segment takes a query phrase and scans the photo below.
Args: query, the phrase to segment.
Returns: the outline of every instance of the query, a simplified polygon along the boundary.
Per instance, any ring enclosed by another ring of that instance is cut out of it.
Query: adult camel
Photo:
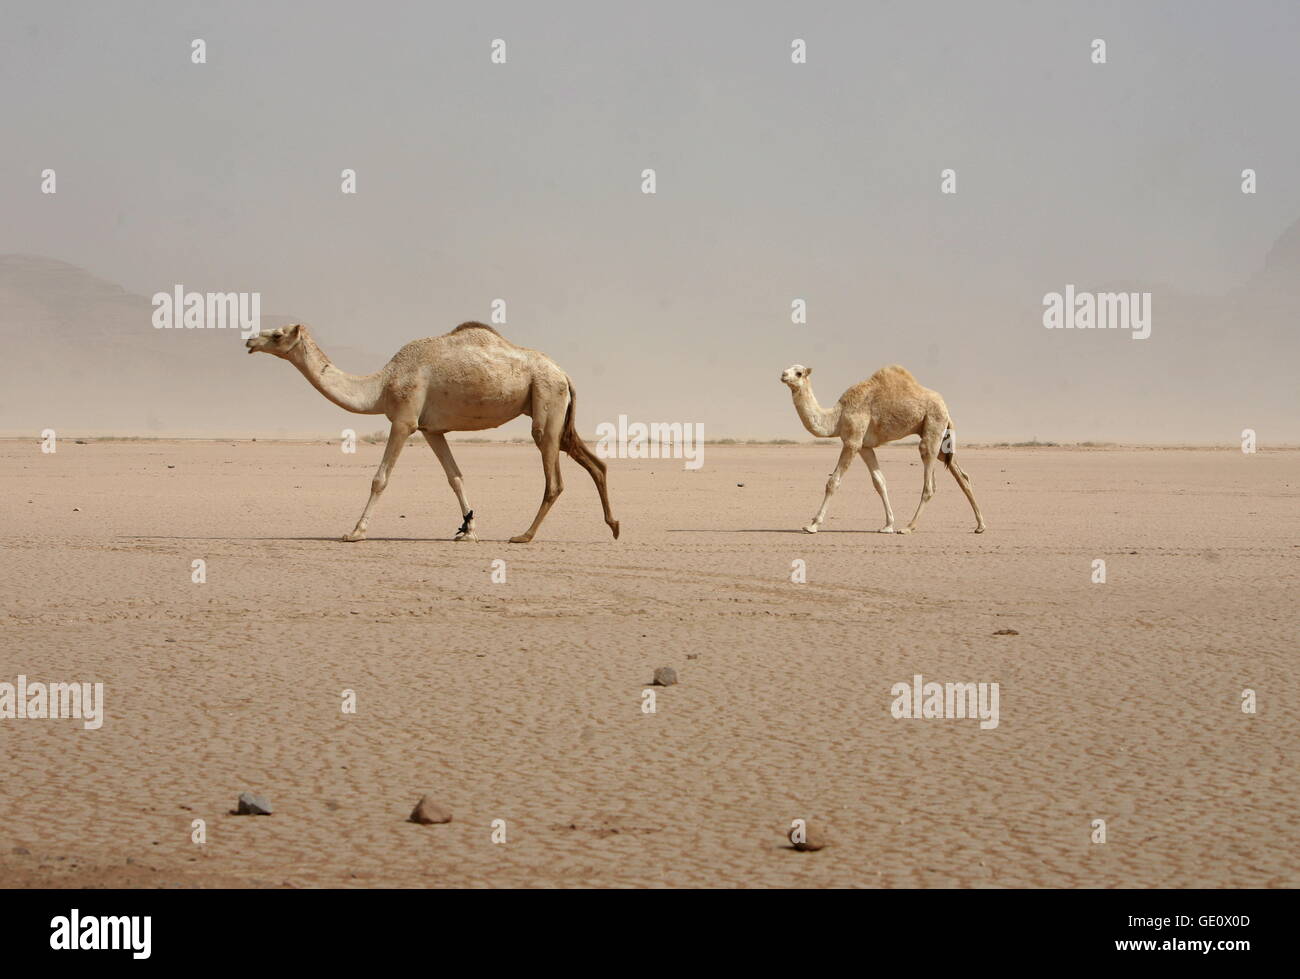
[[[545,480],[543,500],[530,527],[510,542],[529,543],[563,488],[558,455],[562,449],[591,474],[599,493],[605,521],[617,540],[620,523],[613,518],[607,494],[605,464],[579,438],[573,422],[575,391],[567,375],[545,354],[512,344],[486,324],[468,321],[446,335],[408,342],[379,372],[363,376],[344,373],[329,361],[303,324],[265,331],[247,340],[248,353],[268,353],[291,362],[324,397],[349,412],[386,415],[392,424],[382,460],[372,481],[369,499],[354,529],[341,540],[352,542],[364,540],[369,517],[409,436],[421,431],[439,460],[460,505],[463,519],[455,540],[476,540],[474,514],[465,495],[463,479],[444,434],[451,431],[477,431],[495,428],[523,414],[532,418],[532,436],[541,453]]]

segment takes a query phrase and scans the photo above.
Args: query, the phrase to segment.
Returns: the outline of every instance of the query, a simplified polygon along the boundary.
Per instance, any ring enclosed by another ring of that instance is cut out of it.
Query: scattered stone
[[[804,838],[802,842],[795,842],[795,828],[791,827],[787,835],[793,849],[802,852],[811,852],[820,850],[828,844],[828,840],[824,833],[812,825],[806,825],[803,834]]]
[[[452,821],[452,814],[450,810],[434,800],[426,794],[419,801],[409,817],[409,821],[423,825],[448,823]]]
[[[742,488],[746,485],[743,483],[736,483],[737,487],[742,487]]]
[[[80,508],[73,507],[73,512],[80,512]]]
[[[687,660],[695,660],[699,658],[699,654],[687,654],[686,657]]]
[[[167,464],[167,468],[172,469],[176,468],[175,465],[173,465],[169,464],[168,466]]]
[[[1019,635],[1019,631],[1009,628],[1005,628],[996,631],[992,634],[996,636],[1001,635]]]
[[[20,846],[16,846],[12,850],[13,854],[23,856],[30,855],[30,850],[24,847]]]
[[[75,440],[75,444],[83,445],[87,443],[83,440]]]
[[[676,672],[672,667],[660,667],[655,670],[653,681],[654,685],[663,686],[668,686],[676,684],[678,680]]]
[[[267,815],[272,814],[272,807],[266,799],[248,792],[240,793],[236,815]]]

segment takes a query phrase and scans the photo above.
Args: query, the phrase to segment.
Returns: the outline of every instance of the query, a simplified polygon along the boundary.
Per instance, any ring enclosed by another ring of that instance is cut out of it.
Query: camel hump
[[[466,331],[477,330],[482,330],[501,338],[501,334],[492,327],[477,321],[469,321],[461,324],[451,331],[449,335],[459,334]]]
[[[902,366],[897,364],[893,365],[889,365],[880,369],[873,375],[873,379],[877,378],[884,379],[893,378],[914,381],[916,380],[909,370]]]
[[[891,399],[895,399],[917,395],[924,390],[910,371],[899,365],[891,365],[878,370],[864,383],[864,387],[878,396],[882,395]]]

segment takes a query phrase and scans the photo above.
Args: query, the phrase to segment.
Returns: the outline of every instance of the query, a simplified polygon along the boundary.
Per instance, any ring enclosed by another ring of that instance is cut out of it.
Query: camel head
[[[294,324],[287,327],[261,331],[259,335],[249,338],[246,342],[248,353],[264,352],[283,358],[287,357],[307,333],[307,328],[302,324]]]
[[[808,384],[812,369],[796,363],[784,370],[781,376],[781,381],[796,392]]]

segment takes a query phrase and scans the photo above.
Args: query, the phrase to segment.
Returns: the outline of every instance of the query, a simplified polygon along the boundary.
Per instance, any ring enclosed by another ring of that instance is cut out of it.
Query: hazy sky
[[[938,3],[30,3],[0,0],[0,251],[56,257],[145,296],[173,287],[262,292],[262,310],[310,322],[322,345],[374,352],[374,362],[340,362],[344,370],[373,371],[404,342],[489,316],[492,299],[507,300],[506,337],[549,353],[575,379],[584,433],[623,412],[639,420],[704,422],[708,436],[806,437],[778,375],[792,361],[812,365],[823,405],[880,366],[898,361],[945,395],[964,437],[1229,441],[1247,424],[1294,441],[1300,434],[1291,369],[1300,350],[1291,330],[1258,343],[1228,309],[1240,356],[1223,388],[1206,393],[1229,348],[1202,343],[1217,327],[1183,325],[1198,296],[1216,298],[1248,286],[1275,240],[1300,217],[1300,5],[1294,2]],[[1100,292],[1125,287],[1153,292],[1153,335],[1044,330],[1041,296],[1071,283]],[[337,413],[285,365],[243,355],[233,332],[230,364],[213,364],[212,397],[228,370],[282,370],[285,389],[318,401],[332,431]],[[58,194],[39,194],[39,174],[57,169]],[[358,194],[340,194],[341,169],[357,170]],[[807,39],[808,64],[791,64],[791,39]],[[808,324],[790,323],[791,299],[808,301]],[[1258,171],[1259,194],[1242,195],[1240,172]],[[957,171],[957,194],[940,194],[940,170]],[[658,194],[640,193],[644,167],[657,169]],[[207,64],[190,64],[191,39],[207,41]],[[1106,39],[1107,64],[1090,62],[1092,39]],[[507,64],[490,63],[493,38],[507,42]]]

